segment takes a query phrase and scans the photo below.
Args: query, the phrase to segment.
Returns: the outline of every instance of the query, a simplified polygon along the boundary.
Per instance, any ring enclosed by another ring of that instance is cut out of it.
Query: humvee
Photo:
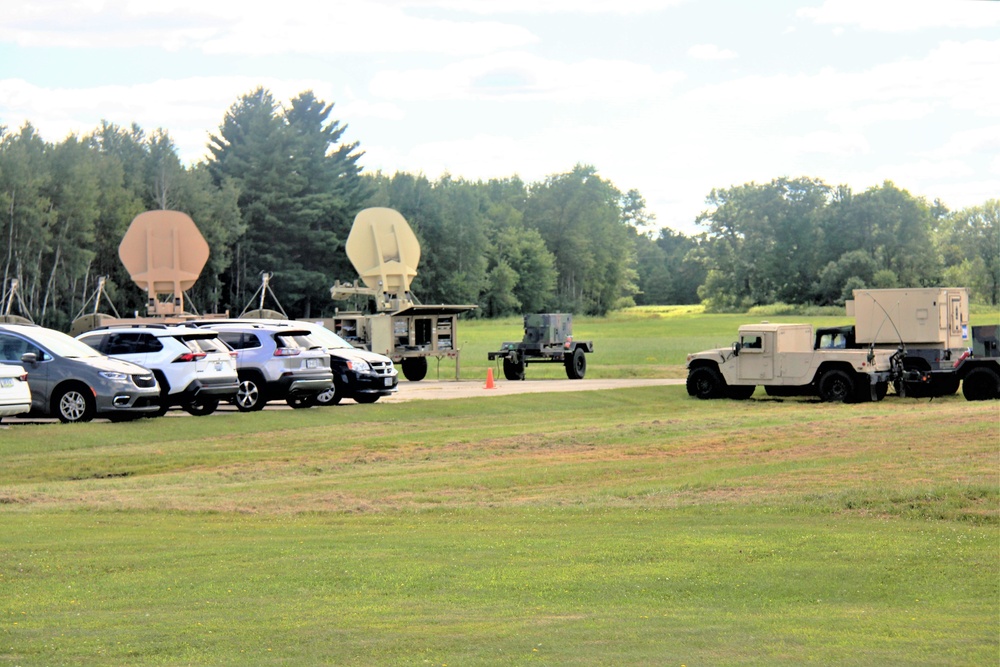
[[[730,347],[701,352],[687,356],[688,375],[686,384],[689,395],[702,399],[718,398],[749,399],[759,384],[771,396],[818,396],[821,400],[845,402],[879,401],[885,396],[894,368],[896,351],[848,349],[845,342],[835,336],[815,336],[810,324],[774,324],[764,323],[739,327],[739,340]]]

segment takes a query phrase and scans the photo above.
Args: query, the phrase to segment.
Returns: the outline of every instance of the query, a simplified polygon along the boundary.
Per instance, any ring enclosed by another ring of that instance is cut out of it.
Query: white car
[[[7,416],[12,416],[29,412],[31,408],[31,395],[27,380],[28,376],[23,367],[14,365],[0,365],[0,418]]]
[[[105,355],[135,363],[153,372],[160,386],[160,413],[165,413],[171,406],[178,405],[192,415],[200,416],[214,413],[220,401],[232,400],[239,387],[235,354],[220,340],[217,331],[191,327],[153,324],[140,325],[113,325],[78,335],[77,339]]]

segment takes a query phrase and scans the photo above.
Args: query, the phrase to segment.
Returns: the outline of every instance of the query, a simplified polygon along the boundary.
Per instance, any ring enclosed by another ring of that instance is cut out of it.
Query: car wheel
[[[335,384],[330,387],[330,388],[315,395],[315,404],[321,407],[336,405],[340,403],[342,397]]]
[[[263,393],[263,388],[261,383],[257,377],[253,376],[247,376],[240,379],[239,387],[234,398],[237,409],[242,412],[249,412],[262,410],[266,403],[266,399]]]
[[[315,395],[311,394],[297,394],[286,397],[286,404],[295,409],[301,409],[313,407],[315,404]]]
[[[839,370],[831,370],[824,373],[820,379],[818,389],[819,397],[826,402],[846,402],[850,400],[854,397],[854,383],[852,379],[846,372]]]
[[[183,409],[190,414],[194,416],[205,416],[215,412],[219,404],[218,398],[201,397],[197,397],[190,402],[184,405]]]
[[[378,394],[362,394],[354,396],[355,402],[362,404],[371,404],[376,402],[380,397]]]
[[[96,411],[96,407],[93,395],[89,388],[78,385],[73,385],[60,391],[53,401],[56,407],[56,415],[62,423],[88,422],[93,419]]]
[[[701,399],[709,399],[720,398],[724,395],[726,384],[721,374],[715,367],[701,366],[691,370],[686,381],[686,387],[689,395]]]

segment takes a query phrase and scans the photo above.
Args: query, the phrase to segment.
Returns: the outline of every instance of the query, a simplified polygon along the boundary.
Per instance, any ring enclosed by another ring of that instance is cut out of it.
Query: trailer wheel
[[[427,372],[428,366],[426,357],[408,357],[402,359],[401,365],[403,373],[407,380],[416,382],[424,379]]]
[[[971,370],[966,376],[962,383],[963,396],[970,401],[976,401],[1000,398],[1000,374],[988,368],[980,367]]]
[[[720,398],[724,395],[726,387],[725,381],[721,374],[716,368],[707,366],[700,366],[691,370],[686,381],[686,387],[689,395],[701,399],[709,399]]]
[[[525,379],[525,366],[523,362],[518,359],[513,359],[509,357],[503,357],[503,374],[506,379],[512,381],[520,381]]]
[[[846,402],[854,398],[854,381],[846,372],[839,370],[828,370],[821,377],[818,384],[818,391],[820,399],[826,402]]]
[[[586,361],[586,356],[582,348],[577,347],[570,356],[566,357],[564,361],[567,377],[570,379],[583,379],[585,375],[587,362]]]
[[[727,386],[726,393],[727,398],[734,400],[747,400],[754,394],[756,387],[755,385],[738,385],[734,386]]]

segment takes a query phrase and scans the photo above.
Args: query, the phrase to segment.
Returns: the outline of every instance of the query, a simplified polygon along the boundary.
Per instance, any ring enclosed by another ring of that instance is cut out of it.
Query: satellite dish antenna
[[[148,293],[148,309],[150,314],[163,315],[179,314],[184,312],[184,292],[195,284],[209,256],[209,246],[190,217],[180,211],[158,210],[144,212],[134,218],[119,246],[119,257],[135,283]],[[173,302],[159,302],[158,294],[168,294],[173,296]]]
[[[398,211],[388,208],[375,207],[362,210],[357,215],[345,245],[346,253],[365,285],[376,294],[384,295],[391,299],[408,299],[411,281],[415,278],[420,258],[420,245],[414,233],[404,218]]]

